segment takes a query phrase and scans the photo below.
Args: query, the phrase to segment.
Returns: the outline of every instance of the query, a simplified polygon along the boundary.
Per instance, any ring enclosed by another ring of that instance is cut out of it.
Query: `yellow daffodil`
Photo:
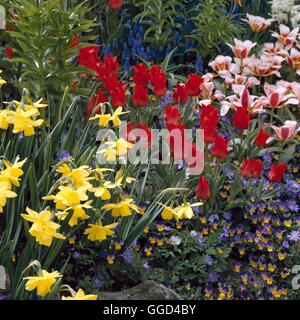
[[[115,187],[110,181],[106,181],[103,183],[98,187],[92,189],[92,192],[94,192],[95,196],[102,199],[103,201],[108,200],[111,198],[111,194],[109,190],[115,188]]]
[[[96,175],[96,180],[103,180],[105,176],[104,173],[107,172],[114,172],[114,170],[113,169],[101,168],[96,168],[95,170],[96,174],[95,177]]]
[[[193,207],[197,207],[202,205],[204,204],[200,202],[191,205],[190,203],[185,203],[180,206],[179,206],[174,209],[175,211],[175,218],[176,220],[191,219],[194,215]]]
[[[74,293],[74,295],[70,297],[62,296],[61,300],[97,300],[97,295],[90,294],[86,295],[82,289],[79,289],[77,293]]]
[[[88,182],[93,178],[89,178],[90,175],[89,166],[82,166],[78,168],[72,170],[67,164],[63,164],[65,165],[60,166],[56,171],[64,176],[65,176],[69,177],[72,181],[72,183],[76,189],[78,188],[85,187],[83,186],[91,187],[91,184]]]
[[[108,126],[110,121],[112,121],[113,125],[116,126],[120,126],[121,123],[120,116],[121,115],[128,113],[129,112],[122,112],[122,107],[120,107],[116,109],[116,111],[112,114],[114,115],[108,114],[100,114],[93,117],[88,120],[94,120],[98,119],[98,125],[101,127],[106,127]]]
[[[89,228],[86,229],[84,233],[85,235],[89,235],[88,236],[87,238],[92,241],[102,241],[107,239],[107,236],[109,236],[113,235],[113,229],[115,229],[117,227],[118,223],[114,223],[114,224],[103,226],[100,224],[88,224]]]
[[[87,191],[87,187],[82,187],[75,190],[70,187],[62,186],[61,185],[58,189],[60,190],[55,196],[53,195],[43,197],[43,200],[52,200],[55,202],[57,210],[64,210],[68,208],[69,207],[74,207],[79,205],[81,201],[87,201],[88,197],[86,193]]]
[[[118,171],[115,178],[115,185],[118,186],[122,186],[122,182],[124,187],[127,184],[129,184],[137,180],[132,177],[127,176],[124,181],[124,172],[122,169]]]
[[[17,197],[17,195],[16,193],[11,191],[10,189],[10,185],[5,181],[0,181],[0,213],[3,213],[3,209],[7,202],[8,197],[9,198],[13,198]]]
[[[41,108],[45,108],[49,105],[45,104],[43,104],[41,103],[43,99],[41,99],[34,103],[33,104],[30,100],[28,104],[14,100],[13,101],[14,104],[16,105],[17,109],[21,109],[21,108],[25,110],[25,111],[34,110],[36,111],[36,115],[38,115],[40,114],[39,109]]]
[[[133,204],[133,199],[131,198],[126,198],[117,203],[107,204],[102,207],[103,210],[108,210],[112,211],[112,215],[115,217],[124,217],[129,216],[132,214],[132,210],[133,210],[138,213],[140,213],[140,211],[137,205]]]
[[[4,110],[0,110],[0,129],[5,130],[7,130],[9,126],[8,118],[9,112],[10,111]]]
[[[171,220],[175,217],[176,213],[176,212],[173,207],[163,205],[164,208],[161,215],[163,220]]]
[[[34,135],[35,131],[34,128],[39,127],[43,124],[44,120],[40,119],[36,120],[32,120],[37,114],[35,109],[30,109],[32,110],[25,111],[21,109],[17,109],[16,111],[12,111],[9,113],[8,122],[14,125],[13,132],[15,134],[23,132],[25,136],[30,136]]]
[[[49,293],[50,293],[53,286],[56,282],[57,280],[55,279],[63,277],[58,273],[60,272],[55,271],[51,273],[47,272],[46,270],[42,270],[39,276],[31,276],[23,278],[24,280],[28,280],[25,287],[27,291],[32,291],[36,289],[39,296],[43,297]]]
[[[21,169],[27,159],[23,159],[25,160],[19,162],[20,157],[17,157],[14,163],[11,164],[11,163],[6,160],[2,160],[5,166],[5,170],[1,171],[0,174],[0,181],[6,181],[10,186],[15,184],[16,188],[20,186],[19,179],[24,173],[22,169]]]
[[[135,146],[131,143],[130,143],[122,138],[115,141],[108,141],[105,143],[109,146],[108,147],[101,150],[100,152],[104,154],[105,158],[109,161],[114,161],[116,160],[116,156],[123,156],[127,154],[129,149],[131,149]]]
[[[33,224],[29,230],[29,232],[32,236],[36,238],[36,240],[40,245],[44,245],[50,247],[54,238],[61,239],[66,239],[62,234],[57,233],[57,229],[59,229],[60,225],[51,221],[52,215],[51,211],[42,211],[39,213],[29,208],[25,208],[28,214],[20,214],[26,220],[33,223]]]
[[[93,207],[91,205],[92,201],[87,201],[86,203],[77,205],[78,206],[71,207],[67,209],[67,211],[71,209],[73,210],[73,212],[71,218],[68,223],[71,227],[72,227],[78,224],[78,220],[85,220],[89,219],[90,216],[87,214],[86,213],[84,209],[89,209]]]

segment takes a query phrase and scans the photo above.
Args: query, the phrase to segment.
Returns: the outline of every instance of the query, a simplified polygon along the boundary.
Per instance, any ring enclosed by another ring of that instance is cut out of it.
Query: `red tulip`
[[[175,125],[180,123],[181,115],[177,107],[170,105],[165,107],[165,114],[164,116],[166,121],[168,125]]]
[[[165,96],[166,92],[167,92],[167,88],[166,84],[167,78],[164,71],[163,71],[162,67],[158,66],[153,66],[150,70],[150,81],[153,87],[153,91],[155,96]]]
[[[200,117],[200,125],[202,129],[211,128],[216,128],[218,123],[219,118],[218,109],[212,105],[202,106],[202,111]]]
[[[203,176],[201,176],[199,181],[198,186],[196,193],[196,197],[201,200],[208,200],[211,196],[210,186],[209,180],[208,180]]]
[[[111,9],[115,10],[120,9],[123,5],[123,0],[109,0],[109,5]]]
[[[136,86],[142,86],[146,87],[148,84],[148,83],[150,76],[148,68],[145,64],[137,64],[137,65],[133,67],[134,72],[133,76],[133,80]]]
[[[148,88],[140,86],[136,86],[138,87],[135,87],[134,92],[132,96],[132,100],[134,105],[137,107],[146,107],[148,104]]]
[[[185,88],[185,85],[179,84],[178,83],[176,89],[173,94],[173,98],[175,102],[183,105],[184,104],[188,101],[188,97],[189,98]]]
[[[97,63],[100,61],[98,56],[99,52],[99,47],[97,46],[91,46],[87,47],[81,48],[79,54],[77,58],[78,62],[80,65],[92,70],[96,71],[97,69]]]
[[[244,177],[249,178],[259,178],[263,169],[262,163],[258,160],[246,159],[245,161],[244,159],[242,166],[240,170],[240,174]]]
[[[235,113],[233,117],[233,125],[238,129],[242,130],[247,129],[250,123],[250,117],[248,113],[247,112],[246,108],[239,107]]]
[[[188,96],[192,97],[199,96],[200,92],[200,87],[203,83],[204,82],[203,78],[199,76],[196,74],[191,74],[188,76],[188,80],[185,86]]]
[[[254,141],[255,145],[259,147],[259,148],[263,148],[267,146],[267,140],[272,136],[268,134],[265,130],[261,129],[258,134]]]
[[[228,157],[229,153],[227,149],[228,149],[228,140],[225,138],[221,136],[217,136],[214,142],[215,142],[214,146],[210,150],[213,156],[220,159],[224,159],[224,158]]]
[[[208,127],[204,129],[204,141],[206,144],[210,144],[214,143],[217,136],[217,131],[215,127]]]
[[[269,173],[268,176],[269,179],[274,182],[279,182],[283,179],[285,171],[287,167],[288,166],[284,163],[277,163],[279,164],[274,164],[272,165]]]

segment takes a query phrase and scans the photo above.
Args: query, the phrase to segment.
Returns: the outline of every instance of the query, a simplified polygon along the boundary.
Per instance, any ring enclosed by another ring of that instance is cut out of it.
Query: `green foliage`
[[[72,61],[78,49],[76,48],[70,48],[73,36],[80,36],[81,44],[95,38],[87,35],[91,31],[94,24],[92,21],[85,18],[89,10],[85,1],[74,7],[68,7],[65,1],[60,0],[50,1],[40,1],[38,5],[36,1],[32,0],[13,0],[12,3],[17,19],[10,22],[15,26],[15,30],[9,32],[11,39],[11,46],[16,53],[11,62],[16,63],[21,77],[14,82],[20,89],[27,88],[38,97],[48,99],[51,95],[53,104],[53,108],[57,108],[58,99],[61,99],[66,87],[70,87],[73,81],[78,78],[79,74],[88,71],[83,68],[76,67]]]
[[[183,15],[176,11],[176,7],[182,7],[181,1],[177,0],[166,1],[162,0],[148,0],[144,1],[138,0],[134,0],[133,3],[141,9],[141,13],[135,16],[135,19],[140,19],[141,23],[145,24],[148,27],[146,31],[144,36],[145,42],[155,44],[158,48],[162,48],[170,43],[172,39],[174,30],[180,28],[182,24],[176,23],[175,18]]]
[[[191,19],[195,25],[195,31],[191,34],[185,37],[190,38],[197,42],[197,49],[191,49],[196,51],[201,57],[206,58],[214,50],[220,51],[220,46],[225,43],[231,41],[233,37],[238,35],[241,30],[239,24],[235,21],[235,17],[233,13],[228,13],[226,5],[228,1],[224,0],[202,0],[190,11]]]

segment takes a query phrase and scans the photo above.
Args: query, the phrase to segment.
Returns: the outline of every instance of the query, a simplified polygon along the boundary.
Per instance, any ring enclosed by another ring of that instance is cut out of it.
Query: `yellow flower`
[[[129,184],[137,180],[132,177],[126,176],[125,181],[124,178],[124,172],[121,168],[117,173],[115,177],[115,185],[118,186],[122,186],[122,182],[123,184],[124,188],[126,184]]]
[[[118,107],[120,108],[117,108],[113,115],[109,114],[103,114],[97,115],[89,119],[90,120],[94,120],[99,119],[98,125],[101,127],[106,127],[108,126],[110,121],[112,121],[114,126],[120,126],[121,123],[120,116],[121,115],[128,113],[129,112],[122,112],[122,107]]]
[[[109,236],[113,235],[113,233],[112,229],[114,229],[117,227],[118,223],[114,223],[114,224],[103,226],[100,224],[88,224],[89,228],[86,229],[84,233],[85,235],[89,235],[88,236],[87,238],[92,241],[102,241],[107,239],[107,236]]]
[[[103,183],[98,187],[92,189],[92,192],[94,192],[95,196],[102,199],[103,201],[108,200],[111,198],[111,194],[109,190],[115,188],[115,187],[110,181],[106,181]]]
[[[19,158],[18,156],[13,164],[12,164],[6,160],[2,160],[5,165],[6,169],[0,172],[0,181],[6,181],[11,186],[12,184],[18,187],[20,186],[19,179],[24,173],[22,169],[21,169],[27,159],[23,159],[25,160],[19,162]]]
[[[9,112],[6,110],[0,110],[0,129],[5,130],[7,130],[9,126],[8,117]]]
[[[194,215],[194,213],[192,207],[195,207],[203,205],[204,204],[200,202],[191,205],[190,203],[185,203],[180,206],[179,206],[174,209],[175,211],[175,218],[176,220],[191,219]]]
[[[132,214],[132,210],[137,211],[135,212],[140,213],[139,207],[132,203],[133,201],[134,200],[130,198],[126,198],[121,201],[117,203],[111,204],[107,204],[102,207],[103,210],[111,210],[114,217],[118,217],[120,216],[124,217],[129,216]]]
[[[53,195],[43,197],[43,200],[52,200],[55,202],[57,210],[64,210],[68,208],[69,207],[74,207],[80,205],[81,200],[82,201],[86,201],[88,200],[88,196],[86,195],[87,187],[82,187],[75,190],[70,187],[60,186],[59,189],[60,190],[55,196]]]
[[[73,209],[73,213],[71,219],[70,219],[68,224],[72,227],[78,224],[78,220],[87,220],[90,216],[87,214],[86,213],[84,209],[89,209],[93,207],[91,205],[92,201],[87,201],[86,203],[77,205],[78,206],[68,208],[67,210]]]
[[[21,108],[25,110],[25,111],[34,110],[36,113],[36,115],[40,115],[39,108],[45,108],[49,105],[45,104],[43,104],[41,103],[43,99],[41,99],[34,103],[30,102],[32,101],[27,101],[30,103],[26,104],[23,104],[23,102],[18,102],[20,101],[13,100],[13,103],[16,105],[17,109],[21,109]]]
[[[49,274],[46,270],[42,270],[40,275],[36,276],[32,276],[23,278],[24,280],[28,280],[25,287],[27,291],[32,291],[36,289],[39,296],[43,297],[49,293],[51,292],[52,286],[56,283],[56,279],[61,277],[63,276],[58,273],[60,272],[55,271]]]
[[[114,172],[116,171],[112,169],[102,168],[96,168],[95,170],[96,174],[95,177],[96,175],[96,180],[103,180],[104,178],[104,173],[107,172]]]
[[[163,205],[164,209],[161,215],[163,220],[172,220],[176,213],[176,210],[175,212],[174,208],[167,206]]]
[[[10,189],[10,185],[6,182],[4,181],[0,181],[0,213],[3,213],[3,207],[6,205],[8,197],[9,198],[13,198],[17,197],[17,195],[16,193],[11,191]]]
[[[90,173],[89,170],[90,166],[82,166],[76,169],[72,170],[70,168],[67,164],[63,164],[62,166],[58,167],[57,172],[63,174],[61,175],[69,177],[72,181],[72,183],[76,189],[78,188],[85,187],[83,186],[91,187],[91,183],[87,182],[93,178],[89,178]]]
[[[27,214],[20,214],[26,220],[33,223],[33,224],[29,230],[29,232],[32,236],[36,238],[36,240],[40,245],[44,245],[50,247],[54,238],[61,239],[66,239],[61,233],[57,233],[57,229],[59,229],[60,225],[51,221],[52,215],[51,211],[42,211],[39,213],[30,209],[31,208],[26,208]]]
[[[77,293],[70,297],[62,296],[61,300],[97,300],[97,295],[90,294],[86,295],[82,289],[79,289]]]
[[[43,124],[44,120],[40,119],[36,120],[31,119],[37,115],[36,109],[32,109],[28,111],[25,111],[21,109],[17,109],[16,111],[12,111],[9,113],[8,122],[14,125],[13,132],[14,134],[24,132],[25,137],[26,136],[30,136],[34,135],[35,131],[34,130],[35,127],[39,127]]]
[[[108,147],[101,150],[100,153],[103,153],[105,157],[108,161],[115,161],[117,155],[119,156],[123,156],[127,154],[128,150],[134,147],[135,146],[131,143],[130,143],[122,138],[115,141],[108,141],[105,143],[109,146]]]

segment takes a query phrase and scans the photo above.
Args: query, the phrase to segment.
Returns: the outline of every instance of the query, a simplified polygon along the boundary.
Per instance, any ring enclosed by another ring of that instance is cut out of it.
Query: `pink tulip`
[[[232,62],[232,58],[228,56],[222,56],[220,55],[216,57],[216,59],[209,64],[210,67],[217,72],[220,71],[225,70],[229,70],[231,66]]]
[[[294,138],[297,134],[297,133],[300,129],[300,128],[296,129],[297,125],[297,121],[286,121],[283,126],[279,127],[278,126],[270,125],[267,124],[266,127],[270,127],[275,131],[276,137],[277,139],[282,140],[286,140]]]
[[[292,69],[296,70],[297,74],[300,75],[300,53],[297,49],[293,48],[292,48],[290,53],[287,58],[289,64]]]
[[[247,15],[247,19],[244,19],[249,25],[252,30],[252,31],[257,33],[260,32],[264,30],[270,26],[274,20],[275,19],[266,19],[260,16],[255,16],[248,14]]]
[[[299,28],[296,28],[291,31],[289,27],[285,25],[281,24],[279,27],[279,31],[280,33],[273,32],[272,34],[278,41],[278,43],[285,47],[287,49],[292,47],[296,41],[299,35]]]
[[[243,42],[237,39],[234,39],[235,46],[228,44],[228,45],[232,50],[235,56],[236,57],[240,59],[244,59],[248,57],[252,49],[252,48],[256,46],[256,43],[254,43],[248,40]]]

